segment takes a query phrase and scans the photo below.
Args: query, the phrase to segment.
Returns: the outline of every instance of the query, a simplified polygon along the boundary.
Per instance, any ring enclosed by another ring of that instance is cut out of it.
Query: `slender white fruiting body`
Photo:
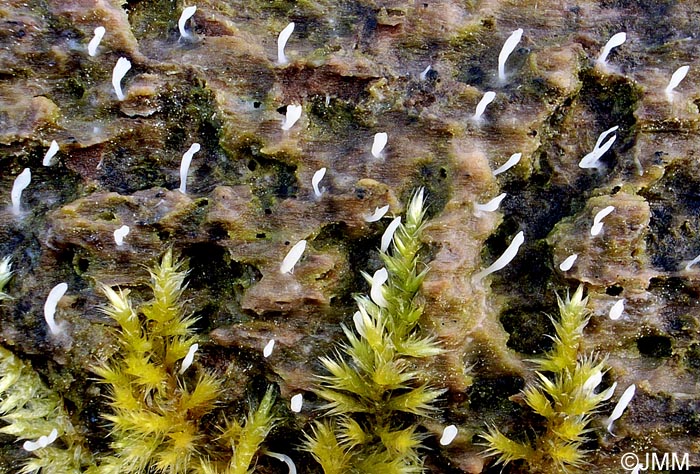
[[[184,194],[186,194],[187,177],[190,165],[194,154],[200,151],[200,143],[193,143],[190,147],[187,152],[184,153],[181,161],[180,172],[180,184],[179,191]]]
[[[297,413],[301,412],[301,411],[303,404],[303,395],[301,394],[296,394],[292,398],[291,397],[290,408],[292,412]]]
[[[679,67],[673,74],[667,86],[664,91],[667,99],[670,103],[673,99],[673,91],[680,83],[686,76],[689,70],[689,65]]]
[[[524,242],[524,235],[523,231],[519,231],[515,236],[506,250],[495,262],[485,269],[478,272],[473,276],[473,280],[479,281],[488,275],[502,269],[515,258],[520,247]]]
[[[600,370],[596,370],[583,384],[582,391],[588,396],[592,395],[594,391],[602,381],[603,374]]]
[[[265,454],[287,464],[288,470],[288,474],[297,474],[297,470],[295,465],[292,459],[287,455],[269,451],[266,451]]]
[[[504,82],[506,78],[505,71],[505,64],[509,56],[513,52],[520,41],[523,33],[523,29],[519,28],[513,32],[505,42],[499,54],[498,61],[498,71],[499,81]]]
[[[500,167],[493,171],[493,175],[495,176],[504,172],[516,165],[520,160],[522,156],[522,153],[515,153]]]
[[[618,320],[621,316],[624,310],[624,305],[625,301],[626,300],[622,299],[617,301],[617,302],[613,304],[609,311],[609,318],[612,320]]]
[[[302,105],[289,104],[286,110],[285,119],[282,125],[282,130],[287,131],[291,129],[294,124],[298,121],[301,116],[302,112]]]
[[[383,151],[388,141],[388,134],[385,132],[379,132],[374,135],[373,142],[371,150],[371,153],[374,158],[380,158]]]
[[[11,194],[12,211],[15,216],[19,216],[21,212],[20,208],[20,204],[21,198],[22,193],[31,182],[31,172],[29,168],[25,168],[14,180],[12,189]]]
[[[615,210],[615,206],[608,206],[598,212],[594,217],[593,224],[590,230],[591,236],[595,236],[599,235],[602,230],[603,226],[602,218],[603,219]]]
[[[280,273],[293,273],[293,269],[296,264],[300,259],[305,249],[306,245],[306,240],[300,240],[291,248],[283,260],[280,266]]]
[[[427,77],[427,75],[432,68],[431,69],[431,65],[429,65],[421,72],[419,77],[421,81],[425,81]]]
[[[390,206],[388,205],[381,207],[376,207],[372,215],[366,215],[362,218],[367,222],[375,222],[380,220],[388,211]]]
[[[578,254],[573,254],[569,256],[566,259],[560,263],[559,267],[561,271],[566,271],[570,270],[573,266],[576,260],[577,260]]]
[[[46,300],[44,307],[44,317],[52,335],[57,335],[61,332],[61,328],[55,321],[55,313],[57,305],[59,301],[67,291],[68,287],[67,283],[63,282],[53,287]]]
[[[613,422],[620,418],[629,404],[633,397],[635,393],[636,388],[635,384],[632,384],[624,391],[610,416],[607,420],[607,430],[612,433],[612,428]]]
[[[126,58],[120,57],[115,65],[112,75],[112,84],[116,94],[119,101],[123,101],[125,98],[121,86],[121,82],[124,77],[131,67],[130,61]]]
[[[473,116],[473,120],[477,121],[481,120],[486,108],[496,97],[496,93],[492,91],[487,91],[482,98],[478,104],[476,108],[475,113]]]
[[[59,150],[59,146],[57,142],[54,140],[52,140],[51,144],[44,157],[42,163],[43,166],[50,166],[52,158],[56,155]]]
[[[399,216],[392,220],[392,221],[387,227],[381,238],[380,249],[381,252],[387,252],[387,251],[392,240],[395,232],[399,226],[401,222],[401,217]]]
[[[105,27],[99,26],[94,29],[94,35],[88,45],[88,52],[89,56],[93,57],[97,55],[97,50],[106,32]]]
[[[608,135],[617,130],[620,126],[614,126],[600,134],[594,147],[593,151],[584,156],[579,163],[579,168],[600,168],[601,165],[599,161],[603,154],[607,152],[615,141],[617,137],[615,133],[608,141],[601,145],[603,141]]]
[[[449,425],[444,428],[440,441],[439,441],[442,446],[446,446],[451,444],[456,437],[458,433],[458,428],[454,425]]]
[[[386,308],[388,305],[383,293],[383,287],[384,283],[388,280],[388,272],[386,268],[382,267],[373,274],[372,279],[370,293],[370,297],[374,303],[378,305],[379,307]]]
[[[475,204],[475,208],[477,215],[486,212],[495,212],[499,208],[500,204],[507,194],[503,193],[484,204]]]
[[[322,195],[325,189],[319,189],[319,184],[325,175],[326,171],[325,166],[315,172],[312,178],[312,185],[315,197],[319,199]]]
[[[178,26],[180,34],[181,39],[188,39],[193,36],[190,32],[186,30],[186,22],[196,13],[197,7],[195,6],[191,6],[184,8],[178,21]]]
[[[122,246],[124,242],[124,238],[129,234],[130,230],[129,226],[125,225],[123,225],[117,229],[113,232],[114,239],[117,246]]]
[[[285,53],[285,48],[288,41],[290,37],[294,30],[295,24],[294,22],[290,22],[279,34],[277,42],[277,49],[278,63],[283,65],[288,63]]]
[[[699,262],[700,262],[700,255],[699,255],[685,265],[685,270],[687,271],[691,269],[691,267]]]
[[[41,436],[35,441],[25,441],[23,444],[23,449],[28,452],[32,452],[36,450],[45,448],[51,444],[56,440],[58,436],[58,432],[56,428],[53,428],[49,435],[45,435]]]
[[[199,347],[197,343],[193,343],[190,347],[187,354],[183,359],[179,373],[181,375],[190,367],[194,360],[195,354]]]
[[[612,49],[621,45],[626,41],[626,32],[619,32],[611,37],[605,45],[600,55],[596,61],[597,64],[604,67],[606,64],[607,58]]]
[[[264,358],[268,358],[272,353],[275,345],[275,341],[274,339],[270,339],[263,349],[263,354]]]
[[[613,382],[613,383],[610,387],[600,394],[601,396],[601,402],[609,400],[612,397],[617,386],[617,382]]]

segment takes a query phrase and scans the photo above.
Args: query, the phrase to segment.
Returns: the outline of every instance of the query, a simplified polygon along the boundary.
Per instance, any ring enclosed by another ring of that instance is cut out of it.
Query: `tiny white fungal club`
[[[608,141],[601,145],[603,141],[608,135],[617,130],[620,126],[614,126],[600,134],[594,147],[593,151],[584,156],[579,163],[579,168],[600,168],[601,166],[600,159],[610,148],[617,138],[616,134],[611,137]]]
[[[275,341],[274,339],[270,339],[263,349],[263,354],[264,358],[268,358],[272,353],[275,345]]]
[[[295,22],[290,22],[280,33],[278,37],[277,45],[278,63],[283,65],[288,63],[285,53],[285,48],[288,41],[295,28]]]
[[[614,206],[608,206],[598,212],[594,217],[593,224],[590,230],[591,236],[595,236],[599,235],[602,230],[603,226],[602,220],[616,209]]]
[[[495,99],[496,93],[492,91],[487,91],[482,98],[478,104],[476,108],[475,113],[473,116],[473,120],[480,121],[485,111],[487,106]]]
[[[392,240],[395,232],[401,223],[401,217],[399,216],[392,220],[392,221],[387,227],[385,231],[382,236],[380,246],[380,252],[386,253]]]
[[[387,213],[389,209],[389,205],[385,205],[387,206],[380,207],[376,207],[372,215],[366,215],[362,218],[364,218],[365,222],[374,222],[378,221]]]
[[[25,441],[23,444],[23,448],[25,451],[32,452],[41,449],[45,448],[51,444],[56,440],[58,436],[58,432],[56,428],[53,428],[49,435],[45,435],[41,436],[35,441]]]
[[[26,188],[31,182],[31,172],[29,168],[25,168],[14,180],[13,185],[11,192],[12,213],[16,216],[19,216],[21,212],[20,208],[21,196],[23,192]]]
[[[561,271],[566,271],[570,270],[573,266],[576,260],[577,260],[578,254],[572,254],[560,263],[559,267]]]
[[[94,35],[88,45],[88,52],[89,56],[93,57],[97,55],[97,50],[106,32],[105,27],[99,26],[94,29]]]
[[[181,375],[190,367],[194,360],[194,356],[198,348],[198,344],[194,342],[190,347],[187,354],[183,359],[179,373]]]
[[[292,412],[297,413],[301,412],[301,411],[303,404],[303,395],[301,394],[295,394],[291,399],[290,407]]]
[[[502,200],[506,197],[507,193],[503,193],[484,204],[475,204],[475,208],[477,215],[486,212],[495,212],[499,207]]]
[[[621,45],[626,41],[626,32],[619,32],[611,37],[605,45],[601,53],[596,62],[598,64],[604,67],[607,62],[607,58],[612,49]]]
[[[289,251],[283,260],[280,267],[280,272],[284,274],[285,273],[292,273],[295,265],[300,259],[305,249],[306,245],[306,240],[301,240],[294,245]]]
[[[520,247],[524,242],[524,235],[523,231],[519,231],[515,236],[508,247],[502,255],[493,263],[489,267],[474,274],[473,279],[479,281],[488,275],[502,269],[514,259]]]
[[[522,153],[515,153],[500,167],[493,171],[493,175],[495,176],[504,172],[516,165],[520,160],[522,156]]]
[[[609,318],[612,320],[618,320],[621,316],[624,310],[624,305],[625,301],[626,300],[622,299],[614,303],[610,309],[609,314]]]
[[[370,296],[373,302],[379,307],[386,308],[388,305],[383,293],[383,285],[388,279],[388,272],[386,268],[382,267],[382,268],[374,272],[372,279],[370,292]]]
[[[295,465],[292,459],[287,455],[270,451],[266,451],[265,454],[278,460],[283,462],[287,465],[288,469],[288,474],[297,474],[297,470]]]
[[[388,141],[388,134],[385,132],[379,132],[374,135],[373,144],[372,143],[371,153],[374,158],[380,158],[381,154],[385,147]]]
[[[190,147],[187,152],[184,153],[181,161],[180,172],[180,184],[179,191],[184,194],[186,194],[187,177],[190,165],[194,154],[200,151],[200,143],[193,143]]]
[[[115,65],[112,75],[112,84],[116,94],[119,101],[122,101],[126,98],[122,90],[121,83],[122,80],[126,74],[131,68],[131,62],[126,58],[120,57]]]
[[[699,262],[700,262],[700,255],[697,256],[686,264],[685,266],[685,270],[687,271],[691,269],[691,267]]]
[[[286,131],[290,130],[293,126],[299,119],[302,113],[302,105],[289,104],[286,109],[285,119],[282,125],[282,130]]]
[[[130,230],[129,226],[125,225],[123,225],[117,229],[113,232],[114,239],[117,246],[122,246],[124,243],[124,238],[129,234]]]
[[[52,141],[49,148],[44,157],[42,163],[43,166],[50,166],[52,158],[56,155],[59,150],[59,146],[57,142],[53,139]]]
[[[672,103],[673,97],[673,91],[680,83],[686,76],[689,70],[689,65],[679,67],[673,74],[664,92],[668,101]]]
[[[624,391],[610,416],[607,420],[607,430],[612,433],[612,428],[613,422],[620,418],[629,404],[635,393],[636,387],[633,383]]]
[[[68,288],[67,283],[63,282],[52,288],[46,300],[44,307],[44,316],[50,331],[54,335],[60,334],[61,330],[60,326],[55,321],[55,313],[58,302],[65,294]]]
[[[449,425],[444,428],[440,441],[441,446],[449,446],[456,437],[458,433],[458,428],[454,425]]]
[[[505,42],[499,54],[498,61],[498,74],[500,82],[504,82],[506,78],[505,71],[505,64],[507,60],[510,55],[515,49],[517,45],[520,41],[524,30],[520,28],[514,31]]]
[[[312,178],[312,185],[314,192],[315,197],[318,198],[322,197],[323,190],[319,188],[319,184],[325,175],[326,171],[325,166],[315,172]]]
[[[190,6],[183,9],[182,13],[178,21],[178,26],[181,38],[188,39],[194,36],[190,32],[186,30],[186,22],[195,14],[197,10],[197,6]]]
[[[425,81],[427,77],[427,75],[432,68],[431,65],[429,65],[421,72],[419,77],[421,81]]]

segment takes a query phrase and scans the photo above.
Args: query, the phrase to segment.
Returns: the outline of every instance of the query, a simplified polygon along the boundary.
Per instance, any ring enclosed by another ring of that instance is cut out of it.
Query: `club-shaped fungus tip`
[[[197,10],[197,6],[191,6],[184,8],[178,21],[178,27],[180,34],[180,39],[189,39],[193,37],[192,33],[186,30],[186,22],[195,14]]]
[[[94,29],[94,36],[90,41],[88,45],[88,52],[89,56],[93,57],[97,55],[97,50],[106,32],[105,27],[99,26]]]
[[[292,247],[284,258],[280,266],[280,273],[293,273],[293,269],[296,264],[300,259],[306,247],[306,240],[301,240]]]
[[[68,284],[64,282],[58,284],[52,288],[46,300],[44,307],[44,317],[52,335],[58,335],[61,331],[61,327],[55,322],[55,314],[58,302],[65,294],[68,288]]]
[[[514,51],[521,39],[523,34],[523,29],[519,28],[511,33],[509,37],[505,42],[499,54],[498,61],[498,73],[499,81],[504,82],[506,78],[505,69],[505,64],[510,54]]]
[[[112,84],[116,94],[119,101],[122,101],[126,98],[122,90],[121,83],[122,80],[126,74],[131,68],[131,63],[128,59],[124,57],[120,57],[114,67],[112,75]]]
[[[277,42],[277,60],[280,65],[288,64],[288,60],[285,54],[285,49],[286,45],[294,30],[295,26],[295,22],[290,22],[279,34]]]
[[[23,192],[31,182],[31,172],[29,168],[25,168],[14,180],[13,185],[11,192],[11,196],[12,212],[15,216],[19,216],[21,213],[20,204],[21,200],[21,196]]]
[[[184,194],[186,194],[187,177],[190,165],[192,160],[195,153],[199,152],[201,148],[199,143],[193,143],[187,151],[183,155],[181,160],[180,173],[180,184],[179,191]]]

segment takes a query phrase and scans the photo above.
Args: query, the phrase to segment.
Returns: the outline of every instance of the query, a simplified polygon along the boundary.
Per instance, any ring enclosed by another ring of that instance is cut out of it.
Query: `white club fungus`
[[[180,184],[179,191],[184,194],[186,193],[187,176],[192,159],[195,153],[200,151],[200,143],[193,143],[190,147],[187,152],[184,153],[181,161],[180,172]]]
[[[371,285],[370,294],[372,301],[380,307],[386,308],[388,305],[383,293],[383,285],[388,279],[388,272],[386,268],[382,267],[373,274]]]
[[[567,271],[571,269],[577,259],[578,255],[578,254],[573,253],[575,254],[573,254],[569,256],[560,263],[559,267],[561,271]]]
[[[603,224],[602,220],[616,209],[614,206],[608,206],[596,213],[594,217],[593,224],[590,230],[591,236],[595,236],[599,235],[602,230]]]
[[[50,166],[52,158],[56,155],[59,150],[59,146],[57,142],[54,140],[52,140],[51,144],[44,157],[42,163],[43,166]]]
[[[291,248],[283,260],[280,266],[280,273],[292,273],[295,265],[300,259],[305,249],[306,245],[306,240],[300,240]]]
[[[686,76],[689,70],[689,65],[679,67],[673,74],[667,86],[664,91],[668,101],[671,102],[673,98],[672,95],[673,91],[680,83]]]
[[[275,345],[275,341],[274,339],[270,339],[263,349],[263,354],[264,358],[268,358],[272,353]]]
[[[458,428],[454,425],[449,425],[444,428],[440,441],[439,441],[442,446],[446,446],[452,443],[452,442],[456,437],[458,433]]]
[[[195,14],[197,10],[197,6],[190,6],[185,8],[184,8],[178,21],[178,26],[181,38],[188,39],[192,37],[192,33],[186,30],[186,22]]]
[[[478,104],[475,111],[473,118],[476,121],[480,121],[483,114],[484,114],[486,107],[496,98],[496,93],[492,91],[487,91],[482,98]]]
[[[605,66],[608,56],[612,49],[621,45],[626,41],[626,32],[619,32],[611,37],[605,45],[601,53],[596,62],[601,66]]]
[[[193,343],[190,347],[187,354],[183,359],[179,373],[181,375],[190,367],[194,360],[194,356],[199,347],[197,343]]]
[[[131,68],[131,62],[126,58],[120,57],[115,65],[112,75],[112,84],[118,99],[118,100],[123,101],[125,97],[122,90],[121,83],[122,80],[126,74]]]
[[[288,41],[295,28],[295,22],[290,22],[280,33],[278,37],[277,46],[278,63],[283,65],[288,63],[285,53],[285,48]]]
[[[633,383],[624,391],[619,400],[614,408],[612,413],[607,420],[607,430],[612,433],[612,428],[613,422],[620,418],[629,404],[635,393],[636,387]]]
[[[515,258],[520,247],[524,242],[524,235],[523,231],[519,231],[515,236],[508,247],[502,255],[493,263],[489,267],[474,274],[473,279],[478,281],[490,274],[502,269]]]
[[[431,69],[431,65],[429,65],[421,72],[419,77],[421,81],[425,81],[427,77],[427,75],[432,68]]]
[[[23,444],[23,448],[25,451],[32,452],[36,450],[45,448],[51,444],[56,440],[58,436],[58,432],[56,428],[53,428],[50,434],[41,436],[35,441],[25,441]]]
[[[93,57],[97,55],[97,50],[106,32],[105,27],[99,26],[94,29],[94,35],[88,45],[88,52],[89,56]]]
[[[522,156],[522,153],[515,153],[500,167],[493,171],[493,175],[495,176],[504,172],[516,165],[520,160]]]
[[[124,242],[124,238],[129,234],[130,230],[129,226],[125,225],[123,225],[117,229],[113,232],[114,239],[117,246],[122,246]]]
[[[505,71],[505,64],[507,60],[510,55],[515,49],[517,45],[520,41],[524,30],[520,28],[514,31],[505,42],[499,54],[498,61],[498,74],[500,82],[504,82],[506,78]]]
[[[290,130],[293,126],[299,119],[302,113],[302,105],[289,104],[286,109],[285,119],[282,125],[282,130],[286,131]]]
[[[592,394],[594,391],[602,381],[603,374],[600,370],[596,370],[584,383],[582,389],[583,392],[588,395]]]
[[[376,207],[372,215],[366,215],[362,218],[364,218],[365,222],[374,222],[378,221],[387,213],[389,209],[389,205],[386,205],[382,207]]]
[[[14,180],[11,195],[12,211],[14,215],[19,216],[21,211],[20,210],[20,202],[22,193],[31,182],[31,172],[29,168],[25,168]]]
[[[624,310],[624,306],[625,300],[621,299],[619,300],[613,304],[609,311],[609,318],[612,320],[618,320],[621,316]]]
[[[388,134],[385,132],[379,132],[374,135],[373,144],[372,143],[371,153],[374,158],[380,158],[382,152],[386,145],[388,141]]]
[[[612,397],[617,386],[617,382],[614,382],[610,387],[600,394],[601,396],[601,401],[606,401],[610,399]]]
[[[381,238],[380,248],[381,252],[387,252],[387,251],[392,240],[395,232],[399,226],[401,222],[401,217],[399,216],[392,220],[392,221],[387,227]]]
[[[295,465],[292,459],[287,455],[269,451],[264,452],[269,456],[274,458],[287,464],[288,470],[288,474],[297,474],[297,470]]]
[[[687,271],[691,269],[691,267],[699,262],[700,262],[700,255],[698,255],[692,260],[688,262],[685,266],[685,270]]]
[[[46,300],[44,307],[44,316],[51,334],[56,335],[60,333],[61,329],[55,321],[55,313],[57,305],[59,301],[67,291],[68,287],[67,283],[63,282],[52,288]]]
[[[502,193],[484,204],[475,204],[475,209],[478,215],[483,212],[495,212],[499,207],[502,200],[506,197],[507,193]]]
[[[600,134],[594,147],[593,151],[584,156],[579,163],[579,168],[600,168],[601,165],[599,161],[603,154],[607,152],[615,141],[617,137],[615,133],[608,141],[601,145],[603,141],[608,135],[617,130],[620,126],[614,126]]]
[[[301,411],[303,404],[303,395],[301,394],[295,394],[291,399],[290,407],[292,412],[297,413]]]
[[[325,166],[315,172],[312,178],[312,184],[314,195],[318,198],[322,197],[323,190],[319,189],[319,184],[325,175],[326,171]]]

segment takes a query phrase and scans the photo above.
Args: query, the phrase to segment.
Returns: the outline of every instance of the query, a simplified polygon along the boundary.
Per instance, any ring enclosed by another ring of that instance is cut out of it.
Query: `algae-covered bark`
[[[0,306],[0,342],[33,365],[64,396],[75,426],[91,438],[96,451],[107,449],[99,414],[107,410],[104,388],[85,376],[89,367],[110,357],[117,349],[97,307],[102,303],[97,282],[129,288],[137,303],[146,299],[147,270],[169,246],[190,259],[190,308],[199,319],[197,330],[209,334],[201,363],[225,378],[223,399],[232,415],[242,414],[245,398],[261,399],[267,381],[279,384],[282,401],[301,391],[308,397],[302,412],[285,418],[269,447],[298,445],[321,403],[311,394],[318,361],[343,337],[338,323],[351,323],[354,294],[368,291],[359,271],[373,272],[382,266],[377,247],[391,217],[400,215],[413,189],[426,189],[428,221],[423,236],[430,268],[422,289],[426,309],[420,326],[438,336],[445,353],[420,368],[422,376],[448,391],[438,403],[442,414],[424,425],[426,466],[431,472],[490,470],[473,443],[489,422],[510,436],[524,438],[522,417],[539,426],[517,395],[535,373],[529,359],[548,350],[553,329],[546,315],[556,312],[556,292],[586,284],[591,315],[581,350],[608,353],[609,378],[622,388],[635,382],[638,392],[611,435],[600,429],[588,435],[589,460],[598,472],[620,472],[620,452],[699,452],[700,266],[685,266],[700,253],[698,179],[698,73],[700,9],[694,1],[582,1],[575,3],[520,1],[198,1],[196,14],[184,25],[194,37],[181,39],[177,20],[187,2],[158,0],[9,0],[0,4],[0,194],[5,202],[0,221],[0,257],[11,256],[15,275],[3,291],[14,298]],[[69,339],[50,336],[41,312],[47,293],[59,282],[69,283],[56,315],[69,329]],[[472,275],[495,261],[521,229],[526,239],[513,262],[495,274],[474,282]],[[594,169],[581,169],[578,162],[595,147],[601,133],[617,125],[616,140]],[[505,64],[506,80],[498,80],[498,55],[506,39],[519,27],[525,33]],[[33,180],[20,199],[21,216],[12,214],[10,196],[14,180],[27,167]],[[202,146],[190,165],[187,194],[179,193],[181,156],[195,142]],[[309,244],[292,274],[279,273],[286,252],[301,239]],[[126,98],[119,102],[112,86],[112,69],[121,56],[133,65],[121,83]],[[288,64],[277,64],[277,34],[292,21],[296,26],[285,50]],[[23,451],[4,437],[0,469],[11,470]],[[605,65],[594,65],[607,39],[624,30],[628,41],[612,50]],[[673,71],[690,64],[690,73],[671,94],[664,92]],[[302,117],[288,132],[281,127],[289,105],[302,105]],[[437,443],[443,427],[456,424],[461,433],[448,448]],[[386,131],[390,140],[378,159],[370,153],[373,135]],[[480,121],[473,120],[475,108],[487,90],[497,94]],[[86,51],[95,27],[108,29],[94,57]],[[589,233],[596,213],[613,205],[599,235]],[[505,192],[499,211],[483,212],[476,207]],[[502,174],[492,173],[515,153],[523,153],[518,165]],[[50,167],[40,164],[53,139],[60,147]],[[326,167],[319,198],[310,184],[315,171]],[[368,223],[366,217],[387,204],[390,208],[386,218]],[[624,299],[623,316],[611,321],[609,309]],[[118,246],[113,232],[125,224],[131,231]],[[260,470],[280,470],[276,460],[263,460]],[[261,351],[271,338],[278,342],[267,359]],[[560,264],[574,253],[578,257],[569,271]],[[313,467],[310,455],[288,452]],[[613,408],[603,406],[600,420]]]

